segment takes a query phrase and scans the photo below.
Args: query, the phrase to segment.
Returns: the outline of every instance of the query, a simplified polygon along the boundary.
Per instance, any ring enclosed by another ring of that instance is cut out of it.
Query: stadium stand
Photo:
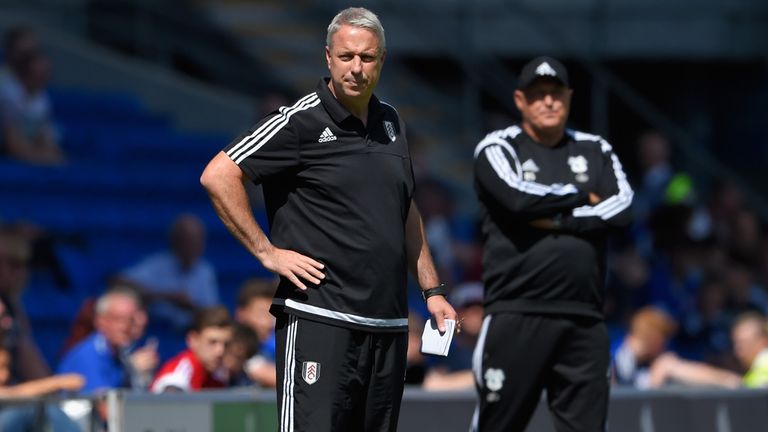
[[[62,145],[70,157],[70,164],[59,167],[35,167],[11,160],[0,160],[0,200],[14,204],[3,209],[4,220],[28,219],[61,235],[76,235],[80,240],[76,246],[62,245],[57,251],[67,268],[74,285],[67,291],[61,291],[46,274],[35,273],[27,290],[26,303],[40,344],[48,361],[55,364],[55,354],[80,303],[104,289],[106,278],[149,252],[164,248],[168,223],[178,214],[187,210],[202,217],[210,231],[211,243],[208,254],[220,271],[222,298],[225,304],[233,306],[236,287],[244,280],[262,272],[241,247],[231,240],[211,209],[204,192],[198,185],[199,174],[207,160],[230,139],[225,133],[187,133],[175,129],[166,117],[148,112],[136,97],[130,93],[71,88],[59,88],[51,91],[55,115],[61,131]]]

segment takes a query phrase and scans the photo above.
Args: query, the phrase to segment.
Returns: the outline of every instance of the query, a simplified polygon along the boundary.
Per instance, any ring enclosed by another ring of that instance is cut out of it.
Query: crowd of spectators
[[[757,214],[746,202],[739,188],[724,179],[715,182],[709,193],[702,182],[675,168],[671,161],[669,141],[656,131],[642,135],[637,144],[638,158],[643,169],[636,182],[635,221],[632,231],[617,242],[608,280],[610,299],[607,309],[609,320],[619,329],[625,327],[639,308],[651,305],[667,315],[675,331],[666,336],[669,340],[668,349],[685,359],[700,361],[735,371],[744,372],[745,365],[737,360],[732,352],[731,328],[745,312],[764,316],[768,311],[768,292],[766,286],[768,239]]]

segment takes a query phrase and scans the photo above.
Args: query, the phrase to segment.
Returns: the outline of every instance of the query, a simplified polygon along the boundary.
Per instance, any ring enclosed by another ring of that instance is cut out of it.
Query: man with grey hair
[[[224,224],[263,266],[281,277],[271,310],[276,317],[278,404],[281,431],[396,430],[406,366],[408,312],[406,294],[408,268],[422,288],[427,307],[443,331],[445,318],[456,319],[456,313],[446,300],[426,242],[420,214],[412,203],[414,180],[404,125],[396,110],[373,95],[385,58],[384,30],[375,14],[363,8],[348,8],[339,13],[329,25],[325,51],[330,77],[322,79],[315,91],[269,115],[219,153],[209,164],[200,178]],[[254,218],[242,183],[248,181],[263,185],[271,239],[266,236]]]
[[[98,298],[95,304],[95,315],[94,324],[96,331],[66,353],[59,366],[58,373],[78,373],[85,377],[85,384],[82,391],[86,393],[96,393],[115,388],[125,388],[134,387],[137,376],[151,374],[156,367],[159,360],[154,344],[129,352],[136,341],[136,327],[144,324],[141,320],[145,317],[138,294],[131,287],[117,286],[108,290]]]

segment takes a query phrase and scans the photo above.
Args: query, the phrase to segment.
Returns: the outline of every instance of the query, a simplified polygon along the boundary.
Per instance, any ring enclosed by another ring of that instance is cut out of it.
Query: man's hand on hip
[[[286,278],[300,289],[306,290],[307,288],[302,279],[316,285],[320,283],[325,277],[323,270],[325,265],[311,258],[291,250],[277,248],[273,246],[261,259],[261,262],[265,268]]]

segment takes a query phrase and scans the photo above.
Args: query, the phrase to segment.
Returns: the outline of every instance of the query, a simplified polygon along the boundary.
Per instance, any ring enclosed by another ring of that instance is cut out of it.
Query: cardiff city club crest
[[[486,370],[484,376],[485,380],[487,389],[491,391],[486,397],[487,402],[491,403],[498,402],[502,396],[498,393],[503,387],[503,385],[505,378],[504,370],[492,368]]]
[[[587,161],[585,157],[581,155],[574,157],[569,157],[568,160],[571,170],[575,175],[575,179],[579,182],[583,183],[588,181],[589,177],[586,173],[588,169]]]
[[[390,141],[394,142],[396,139],[396,131],[393,123],[389,121],[383,121],[383,125],[387,135],[389,137]]]
[[[314,384],[319,379],[320,369],[320,363],[316,362],[308,361],[304,361],[302,368],[302,376],[305,382],[310,385]]]
[[[540,170],[536,163],[532,159],[528,159],[522,164],[521,168],[523,172],[523,180],[528,181],[536,181],[536,175]]]

